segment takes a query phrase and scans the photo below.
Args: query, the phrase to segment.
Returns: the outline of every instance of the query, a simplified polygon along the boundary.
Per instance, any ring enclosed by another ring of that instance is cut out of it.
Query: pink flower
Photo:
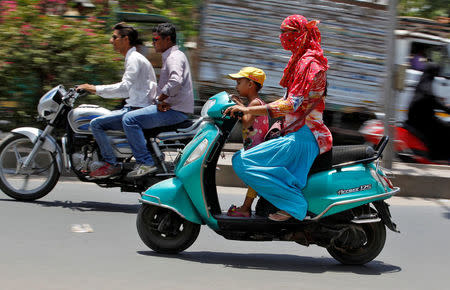
[[[31,25],[27,24],[23,24],[21,27],[21,33],[25,34],[23,35],[28,35],[28,36],[32,34],[30,31],[33,29]]]

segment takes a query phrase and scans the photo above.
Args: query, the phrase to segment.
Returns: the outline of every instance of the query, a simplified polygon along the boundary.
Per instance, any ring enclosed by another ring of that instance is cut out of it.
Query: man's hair
[[[113,27],[114,30],[118,30],[118,32],[122,38],[123,37],[128,36],[128,39],[131,46],[134,46],[142,44],[142,40],[138,39],[138,34],[137,30],[133,27],[129,25],[128,26],[125,22],[116,23]]]
[[[169,35],[172,42],[172,43],[176,44],[176,30],[175,26],[171,23],[163,23],[159,24],[153,28],[153,32],[155,32],[162,37],[165,38]]]

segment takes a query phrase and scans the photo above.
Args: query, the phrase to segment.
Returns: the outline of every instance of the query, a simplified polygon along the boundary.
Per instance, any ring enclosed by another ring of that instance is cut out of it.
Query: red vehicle
[[[420,133],[412,127],[406,124],[403,124],[395,127],[394,148],[398,156],[402,161],[426,164],[431,164],[450,165],[449,160],[431,160],[429,157],[429,149],[422,140],[424,140]],[[359,131],[364,137],[366,141],[372,144],[377,144],[384,135],[384,123],[380,120],[374,119],[365,122]]]

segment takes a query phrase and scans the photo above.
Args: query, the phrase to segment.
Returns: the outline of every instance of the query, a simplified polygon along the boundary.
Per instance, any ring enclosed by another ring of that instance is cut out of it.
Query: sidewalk
[[[417,164],[409,163],[394,162],[392,172],[394,176],[391,180],[394,185],[401,188],[400,192],[397,196],[403,196],[427,198],[435,198],[450,199],[450,166]],[[231,166],[231,158],[235,151],[242,148],[242,144],[232,143],[226,143],[224,150],[224,159],[220,158],[218,162],[218,169],[216,179],[217,185],[224,186],[245,187],[245,185],[235,174]]]

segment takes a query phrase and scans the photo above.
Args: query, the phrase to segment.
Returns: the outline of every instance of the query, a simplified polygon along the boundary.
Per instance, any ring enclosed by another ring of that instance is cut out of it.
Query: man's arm
[[[130,56],[126,63],[125,72],[122,78],[122,81],[118,83],[109,85],[100,85],[96,86],[97,94],[105,98],[127,98],[131,86],[136,80],[138,76],[138,62],[137,58]]]

